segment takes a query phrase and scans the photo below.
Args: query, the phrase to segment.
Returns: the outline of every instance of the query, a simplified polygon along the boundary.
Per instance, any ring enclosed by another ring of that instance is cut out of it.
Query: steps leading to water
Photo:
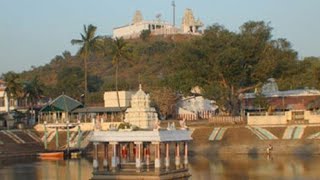
[[[214,128],[214,129],[209,137],[209,140],[212,141],[218,141],[222,139],[224,134],[227,129],[227,127],[221,127],[223,128],[217,127],[219,128]]]
[[[304,132],[304,130],[306,127],[307,126],[299,125],[295,125],[293,126],[288,126],[285,131],[283,135],[282,139],[301,139]]]
[[[1,131],[1,132],[6,135],[17,143],[20,144],[25,143],[25,141],[20,138],[9,130],[5,130]]]

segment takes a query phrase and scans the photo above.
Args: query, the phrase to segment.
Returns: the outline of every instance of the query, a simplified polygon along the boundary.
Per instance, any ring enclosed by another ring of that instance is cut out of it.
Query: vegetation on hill
[[[82,61],[85,56],[81,56],[81,51],[73,56],[67,51],[53,58],[50,63],[43,66],[35,67],[31,70],[20,73],[22,81],[29,81],[36,76],[44,86],[43,92],[45,96],[55,97],[63,93],[80,100],[80,96],[84,93],[85,86],[84,75],[87,70],[88,104],[102,104],[104,91],[117,90],[137,90],[139,82],[143,84],[143,88],[150,93],[155,105],[162,115],[172,115],[173,105],[177,98],[177,93],[188,94],[193,87],[199,86],[205,96],[216,101],[222,111],[232,114],[239,113],[240,104],[239,95],[244,92],[258,88],[269,78],[275,78],[281,90],[309,87],[320,88],[320,59],[315,57],[309,57],[302,60],[298,59],[297,53],[291,46],[290,42],[282,38],[272,39],[272,28],[269,24],[262,21],[250,21],[243,24],[238,32],[233,32],[220,25],[215,24],[207,28],[203,36],[188,36],[184,35],[162,36],[149,36],[146,31],[139,39],[126,40],[125,56],[118,56],[114,53],[115,41],[109,37],[99,36],[98,41],[98,47],[86,54],[86,62]]]

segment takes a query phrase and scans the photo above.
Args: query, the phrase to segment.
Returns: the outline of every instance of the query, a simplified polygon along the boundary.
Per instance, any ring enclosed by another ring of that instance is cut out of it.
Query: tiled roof
[[[64,95],[61,95],[55,99],[47,105],[40,110],[41,111],[61,111],[70,112],[77,108],[82,107],[83,107],[82,103],[68,96]]]
[[[71,112],[76,113],[97,113],[114,112],[121,112],[126,110],[128,108],[121,107],[119,110],[119,107],[87,107],[83,108],[78,108]]]

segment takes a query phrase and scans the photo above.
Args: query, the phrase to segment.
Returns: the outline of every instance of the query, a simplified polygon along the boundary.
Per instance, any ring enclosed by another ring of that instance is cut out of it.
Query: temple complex
[[[130,24],[119,27],[113,29],[113,36],[114,38],[119,37],[117,38],[122,37],[126,39],[137,38],[140,36],[141,32],[145,30],[149,30],[152,36],[153,35],[164,35],[183,34],[198,35],[202,34],[202,32],[201,28],[203,27],[203,23],[198,19],[196,20],[191,9],[186,9],[183,18],[182,16],[182,21],[181,26],[180,28],[168,22],[164,21],[160,19],[161,15],[157,15],[157,19],[155,20],[144,20],[141,11],[136,11],[133,18],[132,22]]]
[[[184,121],[180,121],[180,129],[176,128],[174,123],[168,123],[167,128],[161,128],[157,115],[154,108],[150,106],[149,95],[144,92],[140,86],[139,91],[132,96],[131,104],[131,108],[128,108],[126,112],[125,123],[127,127],[123,128],[112,126],[106,131],[94,131],[90,141],[94,144],[93,167],[93,175],[92,179],[167,179],[186,178],[190,176],[188,169],[188,142],[192,140],[191,133],[186,126]],[[98,159],[98,146],[103,146],[103,158]]]

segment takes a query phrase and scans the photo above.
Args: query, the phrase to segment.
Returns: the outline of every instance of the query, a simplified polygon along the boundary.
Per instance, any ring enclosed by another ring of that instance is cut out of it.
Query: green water
[[[259,179],[320,179],[320,156],[309,156],[305,157],[301,156],[272,156],[274,157],[260,156],[234,155],[225,155],[222,157],[210,157],[198,156],[190,157],[189,171],[193,176],[189,179],[196,180],[219,179],[223,180],[236,179],[252,180]],[[92,160],[86,158],[70,160],[56,160],[43,161],[36,159],[23,159],[8,160],[0,160],[0,180],[77,180],[88,179],[92,177]]]

